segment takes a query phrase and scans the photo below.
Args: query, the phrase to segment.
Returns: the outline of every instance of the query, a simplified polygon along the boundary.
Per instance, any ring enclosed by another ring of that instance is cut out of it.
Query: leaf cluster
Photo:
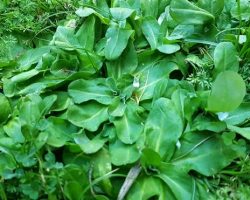
[[[200,0],[195,2],[184,0],[111,0],[85,1],[74,11],[78,18],[67,20],[58,25],[54,33],[46,35],[47,41],[36,40],[34,48],[24,49],[18,40],[10,43],[9,56],[0,60],[0,106],[0,199],[67,199],[71,200],[96,199],[126,199],[130,200],[161,199],[180,200],[224,198],[225,195],[237,199],[239,195],[248,197],[249,189],[249,176],[250,104],[247,96],[246,83],[242,71],[248,61],[249,32],[244,26],[249,22],[248,4],[244,1],[238,5],[236,1],[208,0]],[[234,185],[226,184],[235,179]],[[234,192],[235,188],[239,188],[239,192]],[[58,1],[48,1],[53,4]]]

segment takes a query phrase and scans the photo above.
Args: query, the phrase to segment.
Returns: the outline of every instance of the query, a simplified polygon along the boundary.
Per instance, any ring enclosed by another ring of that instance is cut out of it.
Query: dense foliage
[[[44,1],[6,1],[0,3],[1,15],[5,18],[0,23],[4,28],[1,33],[0,84],[0,198],[6,200],[49,199],[90,200],[121,199],[136,200],[157,199],[161,200],[238,199],[247,200],[250,195],[250,162],[249,157],[250,145],[250,101],[249,97],[250,85],[249,73],[250,57],[250,32],[248,28],[250,20],[250,4],[248,0],[200,0],[196,1],[180,0],[124,0]]]

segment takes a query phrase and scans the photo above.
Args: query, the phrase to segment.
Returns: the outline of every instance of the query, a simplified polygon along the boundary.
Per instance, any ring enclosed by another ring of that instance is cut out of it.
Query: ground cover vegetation
[[[73,200],[93,199],[104,200],[112,199],[143,200],[149,199],[188,200],[219,199],[248,200],[250,195],[250,161],[249,157],[250,123],[250,70],[250,2],[246,0],[199,0],[195,1],[181,0],[89,0],[76,1],[64,0],[37,1],[5,0],[0,2],[0,77],[0,199],[7,200],[47,199],[52,200],[68,199]]]

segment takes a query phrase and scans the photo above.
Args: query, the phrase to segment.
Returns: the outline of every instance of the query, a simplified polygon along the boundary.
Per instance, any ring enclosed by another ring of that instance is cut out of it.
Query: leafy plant
[[[248,33],[242,23],[248,23],[247,14],[241,15],[247,5],[235,1],[205,0],[192,1],[184,0],[155,0],[89,1],[78,3],[67,1],[70,8],[77,6],[74,19],[60,18],[61,22],[57,23],[54,34],[44,32],[45,42],[37,38],[32,48],[22,46],[23,39],[13,41],[14,46],[3,39],[3,45],[9,46],[9,57],[0,60],[1,89],[0,94],[0,183],[0,199],[80,199],[174,199],[214,199],[237,198],[248,194],[249,179],[244,177],[249,171],[249,123],[250,111],[246,78],[248,57],[249,34],[243,42],[239,40],[241,34]],[[45,11],[52,12],[49,5],[66,6],[58,1],[49,1],[43,4],[36,1],[33,6],[47,5]],[[21,27],[9,31],[21,38]],[[38,33],[43,30],[38,22]],[[11,3],[6,1],[2,6],[7,6]],[[233,8],[239,6],[236,14]]]

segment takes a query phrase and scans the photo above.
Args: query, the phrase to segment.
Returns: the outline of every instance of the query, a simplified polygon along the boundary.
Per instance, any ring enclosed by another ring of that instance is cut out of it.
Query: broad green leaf
[[[235,109],[241,104],[246,92],[246,87],[244,82],[241,76],[235,72],[231,71],[224,71],[226,72],[221,72],[217,77],[215,81],[212,86],[212,90],[210,95],[208,98],[208,104],[207,108],[209,111],[218,112],[226,112],[231,111]]]
[[[187,38],[193,34],[195,30],[194,29],[194,25],[185,25],[179,24],[181,25],[177,25],[174,29],[170,35],[171,36],[167,36],[167,39],[172,40],[182,39]]]
[[[17,167],[16,164],[16,163],[12,156],[9,155],[3,152],[2,151],[1,149],[0,156],[0,174],[2,178],[4,171],[9,170],[13,170]]]
[[[183,126],[182,119],[180,115],[173,102],[168,99],[164,98],[160,98],[155,101],[150,112],[145,125],[145,146],[152,149],[156,152],[160,154],[163,159],[170,159],[175,149],[175,146],[183,131]]]
[[[22,55],[18,61],[19,69],[22,70],[28,70],[33,64],[38,63],[42,56],[50,52],[50,47],[46,46],[43,46],[43,47],[32,49],[31,49],[27,51]]]
[[[156,49],[158,46],[159,39],[160,35],[160,26],[156,20],[155,18],[149,17],[144,19],[141,26],[142,30],[143,33],[151,47],[152,50]]]
[[[230,11],[231,14],[233,18],[235,18],[239,20],[240,19],[244,20],[245,21],[249,20],[250,18],[250,10],[249,1],[247,0],[240,0],[240,7],[239,9],[236,3],[237,2],[232,2],[234,3]]]
[[[107,138],[103,138],[100,134],[96,136],[92,139],[89,139],[85,133],[81,131],[79,132],[81,133],[76,134],[73,136],[75,143],[79,145],[83,152],[87,154],[91,154],[95,153],[101,149],[107,140]]]
[[[180,50],[180,46],[177,44],[162,44],[158,46],[157,49],[161,52],[167,54],[172,54]]]
[[[236,146],[230,145],[225,145],[222,138],[218,135],[213,135],[210,133],[189,132],[184,135],[180,142],[182,147],[177,151],[172,159],[172,164],[180,166],[187,171],[194,170],[206,176],[210,176],[216,174],[222,169],[227,166],[238,156],[238,152],[233,148]]]
[[[65,78],[72,74],[76,73],[78,70],[79,65],[80,65],[78,57],[73,55],[61,54],[63,55],[57,56],[57,57],[53,62],[50,67],[50,72],[54,75],[61,78],[65,77]]]
[[[228,70],[237,72],[239,68],[239,60],[237,56],[237,52],[236,49],[232,43],[228,42],[220,42],[216,47],[214,51],[214,63],[215,67],[214,70],[214,74],[217,75],[221,72]]]
[[[183,24],[187,24],[200,25],[209,23],[214,21],[214,16],[210,13],[196,6],[192,3],[187,0],[180,0],[176,1],[172,0],[170,6],[170,13],[173,19],[179,23]]]
[[[181,117],[182,115],[183,120],[182,120],[184,123],[185,109],[185,102],[188,97],[192,95],[195,95],[191,93],[191,94],[186,90],[182,89],[178,89],[174,91],[171,96],[171,99],[175,105],[180,115]]]
[[[20,105],[19,112],[20,112],[19,117],[20,115],[20,120],[22,125],[27,125],[31,127],[35,127],[38,123],[38,122],[41,118],[42,114],[42,107],[41,109],[42,102],[42,98],[38,95],[34,95],[30,96],[26,96],[22,101]]]
[[[135,48],[132,42],[129,42],[127,47],[124,51],[119,59],[112,61],[106,63],[107,67],[108,74],[109,76],[114,78],[117,79],[121,78],[123,75],[128,74],[132,74],[135,70],[138,64],[138,60]]]
[[[100,8],[96,8],[96,10],[92,8],[86,7],[82,8],[78,8],[75,13],[80,17],[81,17],[83,18],[88,17],[93,14],[97,16],[102,22],[102,23],[107,24],[109,24],[110,21],[109,16],[110,15],[109,10],[107,11],[102,9],[104,8],[102,6],[100,10]],[[97,0],[97,4],[100,4],[98,3],[103,2],[103,0],[99,0],[98,2]]]
[[[139,150],[135,144],[129,145],[131,144],[125,144],[120,141],[121,140],[116,139],[114,142],[109,144],[109,150],[112,164],[118,166],[130,164],[135,162],[139,159],[140,155]]]
[[[165,187],[163,182],[159,179],[154,177],[147,176],[143,176],[136,180],[129,192],[126,198],[128,200],[146,200],[150,199],[154,197],[157,197],[158,200],[164,200],[166,199],[173,200],[175,199],[172,195],[170,190],[166,187]]]
[[[88,102],[83,104],[77,105],[73,105],[68,108],[67,117],[68,120],[75,125],[81,127],[90,131],[95,131],[99,128],[100,124],[107,120],[108,120],[108,116],[107,107],[104,106],[98,103],[92,102]]]
[[[66,184],[64,186],[64,192],[67,197],[68,198],[70,199],[68,200],[80,200],[82,199],[80,195],[83,191],[83,189],[81,185],[80,184],[80,183],[73,181],[68,181],[70,182],[66,182]]]
[[[77,128],[73,125],[67,121],[63,119],[55,117],[50,117],[48,120],[48,126],[45,131],[48,135],[47,144],[54,147],[62,147],[68,141],[72,140],[73,136],[73,134],[77,132]]]
[[[140,0],[141,7],[142,13],[142,15],[146,17],[150,16],[156,18],[157,18],[159,10],[158,11],[159,7],[159,3],[162,1],[156,0]]]
[[[82,103],[87,101],[94,100],[102,104],[106,104],[106,105],[110,104],[113,100],[113,94],[111,90],[105,85],[105,80],[103,79],[97,79],[89,80],[79,79],[75,81],[74,81],[69,85],[68,90],[69,95],[70,95],[75,103],[78,104]]]
[[[38,83],[32,83],[32,84],[27,86],[23,89],[17,92],[15,95],[22,95],[20,96],[31,94],[37,94],[42,93],[47,86],[47,84],[40,82],[36,82]]]
[[[90,16],[85,20],[79,29],[76,33],[76,36],[82,48],[89,50],[93,50],[95,39],[95,30],[96,18],[94,16]]]
[[[58,26],[56,32],[53,37],[52,41],[49,43],[52,45],[54,45],[60,48],[71,51],[72,50],[74,50],[78,48],[82,48],[77,38],[74,33],[74,29],[70,28],[71,27]]]
[[[249,140],[250,140],[250,127],[239,127],[231,125],[229,125],[227,126],[229,130],[233,131],[239,134],[245,138]]]
[[[4,123],[8,118],[11,113],[11,107],[9,102],[7,98],[1,93],[0,94],[0,103],[1,107],[0,112],[0,124]]]
[[[198,110],[198,109],[201,105],[201,101],[203,100],[198,97],[190,97],[186,99],[185,98],[184,114],[185,118],[190,122],[191,121],[193,116]]]
[[[176,199],[185,199],[192,200],[197,194],[193,178],[183,171],[176,166],[171,164],[167,164],[163,163],[159,168],[160,173],[157,175],[155,176],[158,177],[164,181],[170,189],[172,192]]]
[[[151,167],[159,167],[161,164],[161,159],[160,155],[151,149],[149,148],[144,148],[142,152],[141,158],[140,162],[141,160],[141,164],[144,168]]]
[[[85,76],[81,76],[81,78],[85,78],[90,76],[88,75],[91,75],[95,73],[101,68],[103,64],[101,58],[101,57],[94,53],[86,51],[85,49],[78,49],[79,56],[78,57],[80,62],[78,71],[79,70],[81,72],[85,72],[86,74]]]
[[[235,125],[243,123],[245,121],[250,118],[250,103],[246,102],[243,102],[238,108],[233,111],[229,112],[227,117],[224,121],[228,124],[231,125]]]
[[[153,99],[153,103],[154,102],[161,97],[163,97],[166,91],[168,84],[168,79],[163,79],[157,83],[154,89]]]
[[[31,70],[24,72],[12,77],[10,80],[13,82],[20,82],[28,80],[33,77],[39,73],[39,71],[35,69],[31,69]]]
[[[139,77],[139,83],[140,87],[136,90],[136,94],[137,98],[141,101],[153,98],[154,92],[154,90],[157,84],[163,80],[169,79],[168,78],[170,73],[173,71],[178,69],[178,66],[174,63],[167,60],[163,60],[158,63],[150,63],[146,66],[142,63],[141,67],[136,74],[137,77]]]
[[[126,47],[128,43],[128,41],[130,37],[134,31],[132,30],[121,28],[115,27],[111,27],[107,30],[106,35],[107,40],[104,52],[105,50],[105,55],[106,59],[110,60],[114,60],[118,58],[122,53]]]
[[[198,2],[198,6],[203,9],[208,11],[210,13],[214,15],[212,16],[218,17],[221,13],[224,7],[224,0],[199,0]]]
[[[112,104],[109,105],[109,110],[108,108],[109,115],[113,116],[114,117],[122,117],[124,115],[127,105],[128,104],[124,103],[120,97],[116,97],[112,103]]]
[[[87,17],[94,13],[96,13],[96,11],[94,9],[86,7],[82,8],[78,8],[75,13],[80,17]]]
[[[122,21],[126,19],[131,16],[134,11],[133,9],[118,7],[113,7],[115,8],[110,8],[110,12],[112,17],[117,21]]]
[[[68,108],[69,105],[71,101],[67,92],[53,92],[57,97],[57,98],[51,109],[51,111],[62,111]]]
[[[199,115],[200,116],[196,117],[192,123],[191,128],[192,131],[198,130],[199,131],[204,131],[206,130],[219,133],[220,132],[224,131],[226,128],[226,123],[221,121],[215,120],[208,117]]]
[[[94,178],[99,178],[104,176],[108,173],[112,171],[112,168],[110,154],[108,150],[104,148],[103,149],[96,153],[92,160],[93,168],[93,174]],[[113,187],[111,182],[110,179],[106,178],[103,180],[102,180],[101,184],[105,191],[106,192],[110,195],[112,192]]]
[[[19,118],[16,117],[14,118],[9,121],[8,122],[4,127],[3,125],[3,128],[6,134],[10,137],[16,142],[18,143],[22,143],[26,140],[25,139],[22,132],[21,128],[21,124]]]
[[[142,119],[139,114],[142,112],[142,108],[137,105],[134,103],[130,102],[127,106],[124,114],[122,117],[115,119],[113,123],[114,123],[116,130],[118,138],[124,143],[127,144],[132,144],[136,142],[137,140],[141,135],[143,131]]]

